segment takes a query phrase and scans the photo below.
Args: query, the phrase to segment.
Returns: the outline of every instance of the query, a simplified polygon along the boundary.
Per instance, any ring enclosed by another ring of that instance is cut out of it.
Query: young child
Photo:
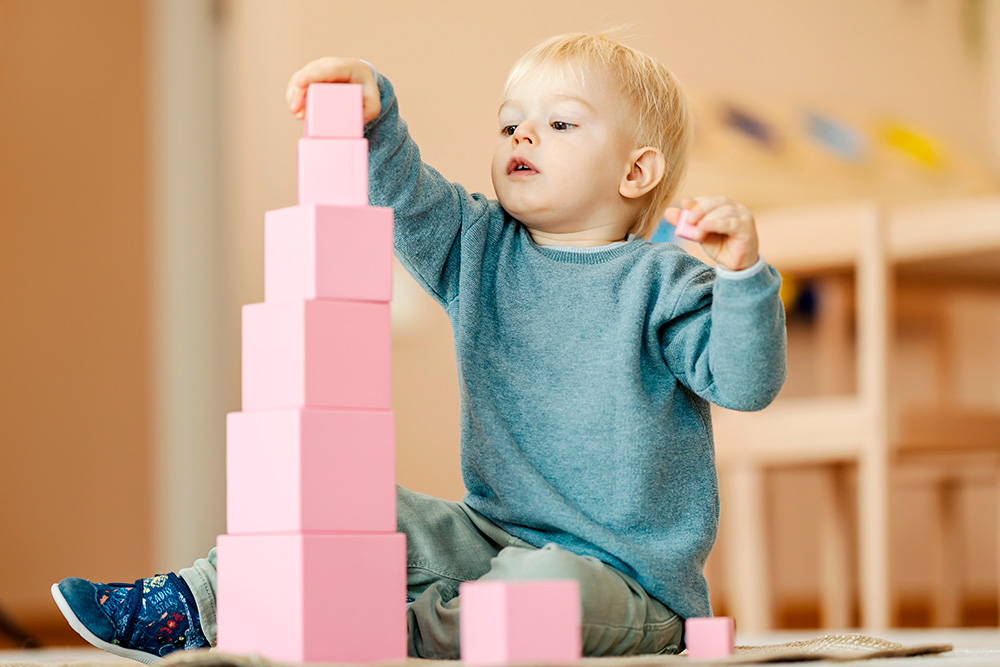
[[[778,273],[760,258],[753,217],[744,206],[719,196],[682,201],[708,255],[718,263],[714,270],[672,244],[648,243],[663,212],[676,225],[682,210],[668,207],[685,170],[691,127],[682,92],[674,77],[659,62],[598,34],[551,38],[522,57],[511,70],[501,107],[492,173],[497,200],[470,193],[421,162],[388,80],[363,61],[328,57],[310,63],[292,76],[287,93],[291,111],[301,118],[306,87],[313,82],[362,83],[370,163],[370,204],[395,209],[395,256],[448,314],[454,331],[461,399],[461,464],[466,493],[462,502],[449,502],[399,488],[398,526],[408,539],[409,655],[436,659],[459,657],[458,584],[482,578],[576,578],[581,585],[585,655],[668,653],[681,651],[683,618],[711,615],[703,566],[716,537],[719,507],[709,402],[737,410],[760,410],[774,399],[785,379],[785,332]],[[215,551],[189,569],[124,585],[65,579],[52,590],[70,624],[95,645],[138,660],[215,643]],[[261,572],[261,586],[282,586],[280,572]]]

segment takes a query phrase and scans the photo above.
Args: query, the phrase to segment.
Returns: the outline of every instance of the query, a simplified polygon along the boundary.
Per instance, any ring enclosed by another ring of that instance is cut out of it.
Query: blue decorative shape
[[[814,112],[807,112],[806,117],[806,131],[809,136],[825,148],[844,159],[853,162],[861,162],[864,158],[867,151],[867,142],[863,135],[846,124],[837,121]]]
[[[774,131],[768,124],[749,113],[729,104],[725,110],[724,121],[729,126],[752,139],[769,148],[777,148],[777,137]]]

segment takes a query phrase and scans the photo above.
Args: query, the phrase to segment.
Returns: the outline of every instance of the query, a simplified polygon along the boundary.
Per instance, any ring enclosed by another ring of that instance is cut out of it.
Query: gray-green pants
[[[649,596],[635,580],[592,557],[575,555],[551,543],[539,549],[511,535],[463,503],[443,500],[398,487],[398,530],[407,536],[407,596],[414,601],[407,604],[409,656],[436,659],[459,659],[459,583],[479,579],[529,579],[576,578],[581,584],[583,648],[585,656],[599,656],[678,652],[682,634],[682,620],[663,604]],[[216,556],[214,548],[209,555],[179,573],[193,591],[205,636],[213,646],[216,638]]]

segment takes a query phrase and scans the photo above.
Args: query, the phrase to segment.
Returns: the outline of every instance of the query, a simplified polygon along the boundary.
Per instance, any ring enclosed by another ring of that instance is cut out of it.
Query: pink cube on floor
[[[684,208],[681,212],[675,231],[676,236],[697,242],[703,241],[706,236],[706,232],[694,225],[687,222],[690,211]]]
[[[692,659],[716,659],[734,655],[735,623],[734,619],[730,617],[715,617],[713,618],[688,618],[685,622],[685,640],[688,657]]]
[[[407,659],[406,591],[406,535],[394,534],[293,534],[219,535],[217,546],[217,594],[218,652],[237,654],[257,654],[274,661],[367,663]]]
[[[395,440],[393,413],[386,410],[359,411],[290,409],[286,410],[230,413],[227,418],[227,530],[229,534],[276,532],[396,532]]]
[[[298,204],[313,203],[346,206],[368,206],[368,143],[366,139],[304,139],[298,141]]]
[[[392,292],[393,256],[393,209],[378,207],[342,207],[308,204],[269,211],[265,217],[265,302],[322,299],[343,299],[385,302],[390,301]]]
[[[481,580],[460,584],[460,648],[462,662],[472,665],[502,665],[527,662],[570,663],[578,661],[582,654],[581,606],[579,584],[576,580]]]
[[[386,410],[391,408],[391,340],[389,304],[332,300],[248,304],[243,307],[242,342],[242,406],[244,411],[310,407],[321,408],[357,408]]]
[[[305,105],[304,137],[341,138],[363,138],[363,103],[362,86],[358,84],[315,83],[308,86]]]

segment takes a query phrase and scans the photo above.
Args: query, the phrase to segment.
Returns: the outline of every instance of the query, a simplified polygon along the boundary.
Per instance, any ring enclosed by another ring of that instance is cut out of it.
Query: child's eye
[[[553,129],[559,131],[563,131],[568,129],[573,126],[573,125],[564,121],[554,121],[551,125]]]
[[[517,126],[515,125],[507,125],[502,127],[500,131],[501,135],[512,136]]]

